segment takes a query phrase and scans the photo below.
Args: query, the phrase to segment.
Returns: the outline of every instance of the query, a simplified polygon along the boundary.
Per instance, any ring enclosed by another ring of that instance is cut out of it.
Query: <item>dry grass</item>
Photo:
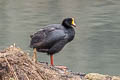
[[[23,52],[20,48],[16,48],[15,45],[10,46],[9,48],[5,49],[0,52],[0,80],[79,80],[81,79],[80,76],[71,74],[72,73],[68,72],[67,73],[66,75],[64,71],[48,65],[44,63],[38,63],[40,62],[35,63],[27,54],[28,53]]]

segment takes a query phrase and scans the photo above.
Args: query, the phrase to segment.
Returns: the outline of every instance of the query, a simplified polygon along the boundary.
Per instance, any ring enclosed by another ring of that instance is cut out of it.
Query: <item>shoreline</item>
[[[51,66],[45,62],[46,63],[40,62],[34,63],[36,62],[32,61],[32,58],[27,54],[30,54],[23,51],[23,50],[19,48],[14,45],[11,45],[11,46],[3,50],[0,50],[0,80],[120,80],[120,76],[115,76],[105,75],[97,73],[91,73],[85,74],[83,73],[73,72],[68,69],[64,70],[58,68],[54,66]]]

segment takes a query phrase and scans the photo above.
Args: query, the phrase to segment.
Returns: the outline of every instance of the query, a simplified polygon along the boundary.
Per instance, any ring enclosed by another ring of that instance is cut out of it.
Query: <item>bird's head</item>
[[[76,27],[75,21],[74,18],[65,18],[62,23],[63,26],[66,27],[73,27],[71,26]]]

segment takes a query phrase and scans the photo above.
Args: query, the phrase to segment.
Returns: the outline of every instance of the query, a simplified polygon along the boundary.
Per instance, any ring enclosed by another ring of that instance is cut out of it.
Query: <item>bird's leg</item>
[[[66,74],[68,73],[66,72],[68,68],[65,66],[55,66],[55,67],[64,71],[65,73]],[[54,66],[53,54],[50,54],[50,56],[51,66]]]
[[[50,56],[51,66],[54,66],[53,59],[53,54],[50,54]]]
[[[37,52],[35,47],[33,50],[33,57],[32,58],[35,63],[37,62]]]
[[[50,54],[50,58],[51,66],[54,66],[54,65],[53,54]],[[60,69],[67,69],[67,67],[65,66],[55,66],[56,67]]]

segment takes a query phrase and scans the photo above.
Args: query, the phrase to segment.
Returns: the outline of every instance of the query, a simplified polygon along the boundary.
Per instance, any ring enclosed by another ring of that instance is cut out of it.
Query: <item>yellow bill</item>
[[[75,21],[73,17],[72,19],[72,24],[75,28],[76,26]]]

